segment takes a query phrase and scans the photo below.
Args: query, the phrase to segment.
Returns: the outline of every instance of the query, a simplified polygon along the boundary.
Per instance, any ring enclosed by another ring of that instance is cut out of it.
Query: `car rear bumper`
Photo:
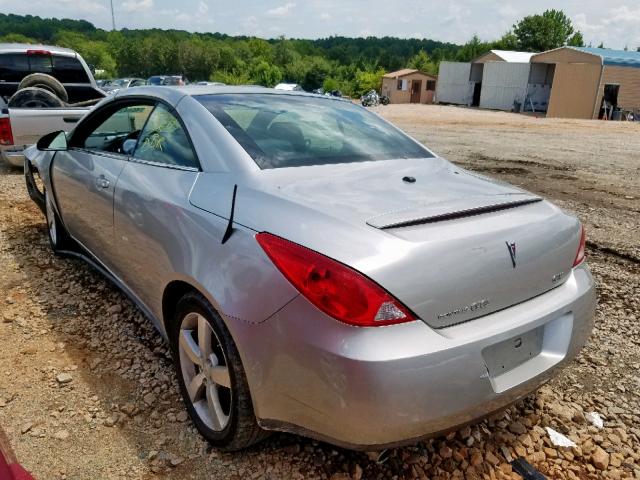
[[[264,323],[251,325],[229,319],[228,323],[239,347],[259,422],[264,428],[295,432],[352,448],[386,447],[412,442],[472,421],[505,407],[530,393],[553,376],[560,368],[577,354],[588,338],[593,327],[595,304],[594,282],[587,266],[583,264],[573,270],[564,284],[529,301],[466,323],[435,331],[420,321],[388,327],[360,328],[345,325],[327,317],[299,296]]]

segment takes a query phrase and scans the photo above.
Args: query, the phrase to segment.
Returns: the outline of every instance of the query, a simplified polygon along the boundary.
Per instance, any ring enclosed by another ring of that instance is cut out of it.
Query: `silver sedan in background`
[[[585,233],[578,219],[536,195],[452,165],[368,110],[337,98],[251,87],[139,88],[122,90],[102,102],[69,133],[50,133],[28,152],[25,171],[29,193],[46,214],[50,243],[55,252],[82,257],[107,276],[129,295],[170,343],[186,408],[201,434],[221,450],[243,449],[264,437],[267,430],[289,431],[358,449],[402,444],[454,428],[502,408],[532,392],[575,356],[592,332],[595,305],[594,282],[584,259]],[[45,186],[39,190],[33,178],[36,171]]]

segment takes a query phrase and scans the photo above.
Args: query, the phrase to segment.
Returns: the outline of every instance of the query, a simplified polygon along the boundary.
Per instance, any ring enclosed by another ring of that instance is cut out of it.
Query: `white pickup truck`
[[[38,139],[50,132],[62,130],[69,131],[91,109],[92,105],[104,97],[105,93],[99,89],[89,68],[81,56],[72,50],[53,46],[17,44],[0,44],[0,157],[11,165],[22,166],[24,161],[23,151],[26,146],[36,143]]]

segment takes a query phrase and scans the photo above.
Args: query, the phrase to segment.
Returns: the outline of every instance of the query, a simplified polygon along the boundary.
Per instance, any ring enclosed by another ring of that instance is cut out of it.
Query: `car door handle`
[[[79,118],[71,117],[63,117],[63,121],[66,123],[77,123],[79,120]]]
[[[101,174],[96,180],[96,186],[100,188],[106,189],[109,188],[110,184],[109,180]]]

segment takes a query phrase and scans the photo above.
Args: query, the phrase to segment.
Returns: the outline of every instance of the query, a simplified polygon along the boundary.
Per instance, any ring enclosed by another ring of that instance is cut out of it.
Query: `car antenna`
[[[225,244],[232,234],[233,230],[234,214],[236,197],[237,189],[237,184],[235,184],[233,189],[231,209],[230,214],[229,221],[225,232],[222,239],[222,244]]]

